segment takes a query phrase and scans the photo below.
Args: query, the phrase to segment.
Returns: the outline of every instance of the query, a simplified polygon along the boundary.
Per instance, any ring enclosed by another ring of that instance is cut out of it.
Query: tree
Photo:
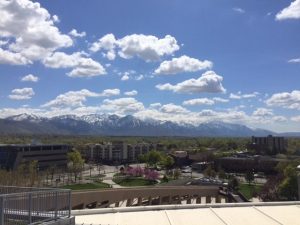
[[[203,172],[203,174],[207,177],[215,177],[216,175],[216,171],[211,167],[213,166],[209,165],[207,167]]]
[[[163,158],[162,163],[166,170],[167,170],[171,169],[175,162],[174,161],[173,157],[169,156],[167,156]]]
[[[78,175],[82,172],[84,163],[84,161],[79,151],[75,150],[76,151],[69,152],[68,155],[68,160],[71,164],[70,171],[74,174],[75,182],[77,181]]]
[[[245,178],[249,185],[250,185],[251,182],[254,181],[254,175],[252,171],[247,171],[246,175],[245,173]]]
[[[30,184],[28,184],[32,187],[35,183],[37,179],[38,181],[38,171],[37,173],[38,167],[38,161],[36,160],[32,160],[34,161],[30,161],[30,163],[28,165],[28,172]]]
[[[237,191],[238,190],[239,182],[237,178],[236,177],[232,177],[229,181],[228,186],[229,190]]]
[[[175,180],[179,178],[181,174],[181,173],[180,169],[176,168],[173,173],[173,177]]]
[[[223,180],[227,178],[226,175],[225,171],[223,169],[219,169],[218,174],[219,179]]]
[[[297,175],[297,171],[295,166],[293,165],[288,165],[284,170],[284,177],[285,177],[279,186],[279,193],[282,198],[292,201],[293,200],[297,200],[298,198],[298,192]]]
[[[162,160],[162,156],[160,152],[156,151],[151,151],[147,154],[146,159],[147,157],[147,162],[149,165],[150,166],[156,166],[158,163],[159,162]]]

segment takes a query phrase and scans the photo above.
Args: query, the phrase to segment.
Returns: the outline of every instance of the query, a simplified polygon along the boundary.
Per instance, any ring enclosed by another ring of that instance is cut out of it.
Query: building
[[[156,149],[156,146],[153,144],[144,143],[130,144],[120,141],[113,141],[115,142],[110,142],[98,144],[88,144],[82,153],[86,160],[96,162],[111,163],[115,162],[116,163],[125,163],[134,162],[138,160],[139,155],[145,154],[152,150]]]
[[[249,171],[269,173],[276,173],[276,167],[279,162],[287,162],[288,160],[289,159],[284,159],[276,158],[269,156],[263,156],[257,155],[255,156],[247,156],[240,157],[242,156],[223,157],[216,160],[215,161],[215,167],[224,169],[227,172],[245,172]]]
[[[38,163],[38,169],[43,170],[48,168],[54,166],[58,168],[67,168],[67,153],[71,150],[71,146],[58,144],[52,145],[49,144],[45,145],[40,144],[38,145],[23,145],[0,145],[0,165],[1,169],[5,169],[10,170],[17,169],[21,163],[27,163],[36,160]]]
[[[258,137],[252,136],[251,148],[255,150],[256,150],[257,154],[270,154],[272,155],[280,153],[285,153],[287,148],[287,142],[284,137],[281,137],[269,135],[266,137]]]

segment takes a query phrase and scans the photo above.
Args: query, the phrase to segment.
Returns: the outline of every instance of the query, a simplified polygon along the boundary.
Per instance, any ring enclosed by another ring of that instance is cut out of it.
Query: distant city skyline
[[[25,113],[49,117],[68,114],[80,115],[102,113],[121,115],[131,115],[143,119],[169,120],[173,122],[196,124],[212,121],[220,121],[234,123],[281,132],[300,131],[300,29],[300,0],[284,0],[274,1],[264,0],[242,1],[230,0],[225,2],[207,0],[201,1],[158,0],[150,1],[118,1],[114,0],[94,1],[54,1],[6,0],[0,2],[0,118]]]

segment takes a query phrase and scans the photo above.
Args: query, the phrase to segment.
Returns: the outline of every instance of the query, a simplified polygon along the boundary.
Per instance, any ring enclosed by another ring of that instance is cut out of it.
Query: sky
[[[61,1],[0,0],[0,118],[26,113],[46,117],[73,114],[79,116],[89,114],[101,114],[132,115],[141,119],[165,120],[193,125],[213,121],[243,124],[255,128],[263,128],[279,132],[300,131],[300,0],[253,0],[249,1],[229,0],[154,0],[150,1],[130,0],[91,0]]]

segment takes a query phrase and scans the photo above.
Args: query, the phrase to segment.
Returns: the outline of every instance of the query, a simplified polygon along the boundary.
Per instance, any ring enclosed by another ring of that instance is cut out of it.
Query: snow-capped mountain
[[[65,115],[48,118],[41,117],[31,114],[21,114],[19,115],[11,116],[4,119],[0,119],[0,133],[14,134],[55,134],[90,135],[104,135],[127,136],[241,136],[262,135],[275,134],[274,132],[258,129],[252,129],[244,125],[219,122],[220,121],[203,123],[197,126],[189,124],[179,124],[169,121],[161,121],[152,119],[142,120],[131,115],[124,116],[101,114],[93,114],[80,116],[72,115]]]

